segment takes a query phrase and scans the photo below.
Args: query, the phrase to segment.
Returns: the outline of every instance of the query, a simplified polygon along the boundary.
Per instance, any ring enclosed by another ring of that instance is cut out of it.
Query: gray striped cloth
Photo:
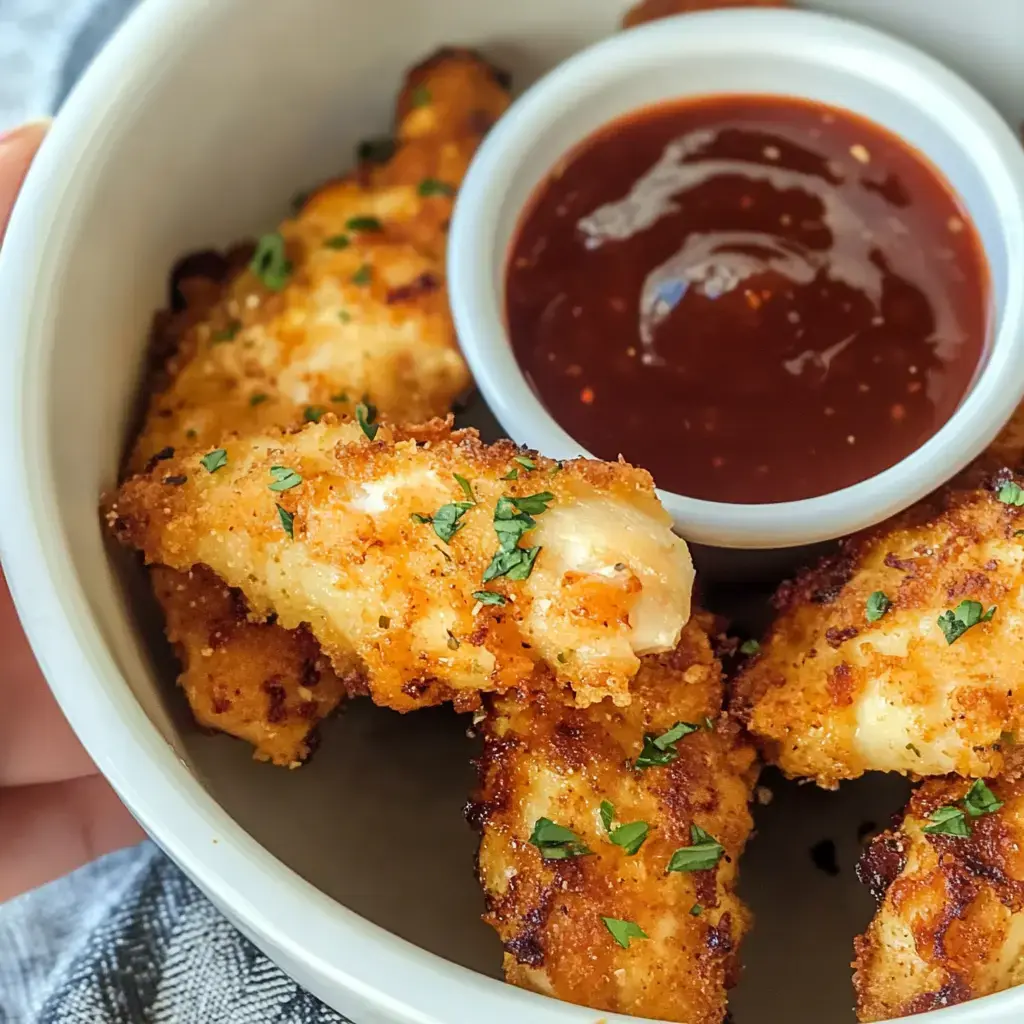
[[[155,846],[148,842],[101,859],[58,881],[0,905],[0,1024],[345,1024],[345,1019],[305,992],[242,937]],[[0,0],[0,130],[56,109],[77,77],[135,0]]]

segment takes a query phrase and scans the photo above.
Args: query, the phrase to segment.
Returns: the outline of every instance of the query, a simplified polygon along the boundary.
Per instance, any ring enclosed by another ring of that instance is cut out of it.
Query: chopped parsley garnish
[[[760,650],[760,643],[754,639],[748,639],[741,644],[739,650],[741,654],[748,655],[752,655],[756,653]]]
[[[285,287],[292,270],[291,261],[287,258],[284,239],[279,232],[271,232],[260,237],[249,268],[261,281],[265,287],[273,291],[280,291]]]
[[[634,766],[639,769],[668,765],[678,757],[676,746],[679,740],[691,733],[698,731],[699,727],[690,723],[678,721],[669,730],[659,735],[645,734],[642,751],[636,760]]]
[[[601,919],[617,944],[624,949],[629,949],[631,939],[648,938],[646,934],[635,922],[602,916]]]
[[[956,807],[947,805],[936,809],[928,816],[932,824],[923,827],[922,832],[929,834],[937,834],[954,836],[964,838],[969,837],[971,833],[970,827],[966,820],[964,811]]]
[[[690,908],[689,912],[690,916],[698,916],[702,913],[703,909],[702,904],[696,903]]]
[[[343,309],[339,311],[338,315],[339,319],[342,323],[347,323],[351,322],[352,316],[348,311]]]
[[[514,480],[518,479],[518,469],[512,468],[508,473],[501,477],[502,480]]]
[[[545,817],[541,817],[537,820],[528,841],[538,848],[543,859],[564,859],[587,855],[592,852],[575,833]]]
[[[434,178],[426,178],[421,180],[418,186],[418,192],[421,197],[444,196],[449,197],[455,195],[456,189],[452,185]]]
[[[327,410],[321,406],[307,406],[304,411],[304,420],[308,422],[318,423]]]
[[[293,470],[286,466],[275,465],[270,468],[270,474],[272,478],[272,482],[268,485],[269,489],[275,492],[282,492],[295,487],[302,483],[302,477]]]
[[[390,137],[368,138],[359,143],[356,153],[357,162],[362,162],[379,164],[386,163],[394,154],[396,146],[394,139]]]
[[[908,742],[904,748],[915,754],[919,759],[922,755],[918,747],[914,744]]]
[[[500,497],[496,504],[493,521],[499,542],[499,549],[483,574],[483,582],[502,576],[515,580],[528,579],[541,547],[523,548],[518,546],[523,535],[537,525],[533,515],[543,514],[553,497],[549,492],[539,494],[520,498]]]
[[[413,521],[423,524],[432,524],[435,534],[446,543],[450,543],[452,538],[464,524],[460,522],[463,515],[474,506],[472,502],[455,502],[442,505],[432,517],[421,513],[413,513],[411,517]]]
[[[692,872],[714,868],[725,852],[721,844],[697,825],[690,823],[691,845],[677,849],[673,854],[666,870],[670,872]]]
[[[610,801],[604,800],[599,806],[599,811],[602,823],[607,832],[611,832],[613,823],[615,819],[615,811],[614,806]]]
[[[364,264],[351,276],[351,283],[362,286],[369,284],[372,277],[372,269],[369,264]]]
[[[379,232],[383,230],[383,226],[381,222],[378,218],[371,216],[358,216],[347,219],[345,227],[349,230],[355,232]]]
[[[866,617],[869,622],[875,622],[882,618],[891,607],[891,601],[884,592],[879,590],[872,593],[868,598],[866,604]]]
[[[1006,504],[1019,507],[1024,505],[1024,490],[1019,485],[1012,481],[1008,481],[1001,486],[997,494],[998,500]]]
[[[276,506],[283,529],[291,539],[294,539],[294,514],[289,512],[278,503]]]
[[[960,603],[955,610],[948,610],[938,617],[937,621],[945,637],[947,644],[952,644],[964,634],[970,628],[982,622],[991,621],[996,611],[996,605],[991,606],[988,610],[983,612],[983,607],[980,602],[972,600],[965,600]]]
[[[213,450],[201,458],[201,463],[211,474],[224,467],[227,463],[227,455],[226,450],[221,448]]]
[[[453,477],[459,485],[468,500],[475,504],[476,502],[471,483],[463,476],[453,472]]]
[[[324,244],[325,247],[336,250],[342,250],[346,248],[351,244],[350,239],[346,234],[338,234],[325,239]]]
[[[249,402],[250,406],[254,407],[259,405],[268,400],[269,396],[265,393],[259,392],[255,392],[250,397]]]
[[[373,404],[364,401],[356,405],[356,417],[360,427],[367,438],[372,441],[376,436],[380,425],[376,422],[377,410]]]
[[[707,731],[712,732],[715,730],[715,721],[709,716],[704,716],[703,723],[704,727]]]
[[[632,856],[638,852],[649,834],[649,825],[642,820],[621,825],[610,831],[609,838],[612,843],[623,848],[626,854]]]
[[[413,89],[411,96],[411,103],[414,108],[419,108],[430,104],[432,100],[432,96],[428,88],[422,84]]]
[[[330,397],[331,403],[346,403],[350,401],[348,394],[344,392],[340,392]]]
[[[474,592],[473,597],[483,605],[492,605],[499,606],[507,603],[506,599],[503,595],[492,591],[484,590]]]
[[[527,470],[536,470],[536,463],[528,457],[522,456],[513,456],[513,461],[517,462]]]
[[[241,322],[237,320],[232,320],[226,327],[213,333],[212,340],[215,343],[219,343],[234,340],[242,326]]]
[[[1003,802],[998,800],[995,795],[987,786],[983,779],[977,779],[964,797],[964,806],[969,816],[974,818],[996,812],[1003,806]]]

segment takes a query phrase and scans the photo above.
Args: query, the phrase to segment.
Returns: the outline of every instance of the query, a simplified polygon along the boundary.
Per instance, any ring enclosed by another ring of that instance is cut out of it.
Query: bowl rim
[[[448,248],[448,290],[461,347],[485,401],[513,439],[557,458],[594,457],[557,422],[530,386],[511,349],[495,282],[504,279],[505,252],[495,242],[503,199],[534,139],[559,118],[572,98],[599,91],[649,62],[713,49],[737,57],[764,50],[822,66],[895,90],[893,72],[901,71],[900,86],[911,80],[915,103],[942,101],[945,120],[953,116],[969,130],[959,142],[998,210],[1008,265],[1006,296],[988,356],[957,409],[934,435],[896,464],[870,478],[837,491],[803,500],[763,504],[737,504],[693,498],[660,488],[658,494],[686,540],[727,548],[783,548],[801,546],[848,535],[901,511],[955,475],[993,440],[1024,396],[1024,279],[1011,270],[1024,264],[1024,150],[1008,124],[979,92],[946,66],[914,46],[877,29],[828,13],[781,8],[733,8],[677,16],[628,30],[581,50],[533,84],[489,133],[474,158],[455,203]],[[798,94],[815,100],[813,87]]]
[[[272,958],[309,968],[312,993],[337,1006],[326,986],[346,990],[368,1019],[416,1024],[475,1024],[485,1016],[499,1024],[593,1024],[596,1011],[520,990],[421,949],[360,916],[318,890],[250,837],[203,787],[137,702],[91,612],[71,559],[68,540],[55,513],[54,465],[50,453],[47,374],[54,334],[47,298],[59,284],[54,242],[80,199],[83,163],[103,163],[104,128],[141,97],[154,70],[183,51],[211,18],[228,15],[230,4],[209,5],[206,0],[145,0],[126,20],[75,87],[27,177],[0,254],[0,308],[5,309],[5,343],[0,350],[0,471],[23,485],[0,491],[0,551],[16,606],[41,667],[61,707],[94,762],[155,841]],[[994,1010],[1020,1008],[1024,994],[1011,991],[933,1013],[933,1019],[968,1024],[992,1024]],[[601,1012],[602,1020],[640,1023],[637,1019]]]

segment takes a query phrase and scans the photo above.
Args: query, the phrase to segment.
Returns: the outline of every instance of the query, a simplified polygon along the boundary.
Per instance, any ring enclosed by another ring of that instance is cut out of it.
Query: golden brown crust
[[[753,750],[733,721],[721,714],[722,679],[700,616],[690,620],[674,653],[644,658],[629,708],[616,708],[607,701],[582,709],[570,707],[553,694],[535,694],[530,701],[514,691],[496,698],[485,724],[479,788],[466,814],[483,833],[477,867],[489,906],[485,919],[497,930],[505,949],[505,972],[508,982],[593,1008],[692,1024],[718,1024],[724,1017],[726,987],[736,981],[739,943],[750,924],[750,914],[735,894],[737,860],[753,826],[747,805],[757,773]],[[722,844],[727,852],[713,870],[665,873],[672,851],[691,844],[690,824],[698,825]],[[545,860],[528,839],[541,816],[576,832],[593,854],[564,860]],[[678,758],[670,764],[640,771],[632,767],[647,733],[659,735],[681,720],[702,726],[677,743]],[[605,799],[614,805],[616,822],[646,821],[652,830],[635,856],[610,843],[598,809]],[[648,935],[621,949],[601,920],[603,916],[636,922]],[[713,731],[706,729],[705,717],[715,719]]]
[[[684,543],[674,536],[648,474],[625,465],[578,460],[560,465],[539,456],[526,457],[509,441],[486,447],[472,430],[452,433],[443,422],[415,430],[420,440],[400,440],[386,424],[370,442],[359,425],[326,417],[292,433],[275,432],[222,441],[224,466],[211,471],[200,452],[169,458],[123,484],[107,516],[122,540],[141,549],[148,561],[183,570],[202,564],[243,592],[254,615],[293,629],[306,622],[341,675],[365,668],[370,694],[379,702],[402,711],[453,699],[460,708],[477,706],[480,690],[503,690],[529,679],[559,678],[583,704],[611,695],[626,703],[640,653],[672,647],[688,614],[692,571]],[[483,578],[500,546],[494,516],[499,497],[522,498],[540,493],[549,495],[518,548],[539,550],[527,578]],[[459,530],[443,539],[425,518],[462,501]],[[301,477],[285,489],[274,485],[282,466]],[[501,595],[507,604],[487,604],[475,595],[485,589]],[[475,503],[468,502],[459,476],[469,482]]]
[[[1024,780],[994,780],[987,784],[1004,806],[995,813],[972,819],[970,837],[923,834],[934,809],[959,803],[973,783],[950,776],[925,782],[913,795],[901,825],[875,838],[863,857],[860,873],[880,901],[880,908],[866,932],[856,940],[855,981],[858,1017],[862,1021],[878,1021],[929,1011],[996,992],[1024,982]]]
[[[311,635],[306,630],[288,630],[249,621],[241,593],[226,586],[205,566],[181,573],[156,565],[150,574],[156,597],[165,611],[167,635],[179,655],[182,666],[181,683],[199,725],[228,733],[252,743],[256,759],[294,768],[310,754],[312,728],[337,707],[343,696],[360,693],[362,681],[354,675],[345,680],[338,677]]]
[[[629,28],[666,17],[703,11],[742,7],[760,7],[783,8],[793,6],[788,0],[640,0],[626,14],[623,19],[623,28]]]
[[[737,678],[733,708],[761,742],[767,759],[792,776],[812,778],[826,787],[869,770],[897,771],[920,776],[953,772],[972,776],[999,775],[1005,763],[1000,734],[1017,732],[1021,724],[1024,677],[1020,624],[1024,611],[1024,519],[1021,508],[998,500],[999,487],[1013,475],[1007,470],[993,472],[992,451],[957,481],[889,522],[845,541],[840,552],[781,588],[775,598],[779,613],[761,650]],[[992,620],[975,625],[950,645],[937,621],[965,601],[978,601],[984,610],[996,607]],[[879,620],[867,621],[868,597],[880,590],[893,605]]]
[[[364,164],[355,176],[327,184],[306,200],[298,216],[281,227],[296,269],[282,293],[269,293],[247,269],[255,247],[246,242],[224,254],[201,252],[180,260],[172,275],[170,308],[155,315],[151,336],[150,412],[129,464],[136,472],[172,450],[215,447],[222,434],[301,425],[307,409],[321,406],[347,416],[365,394],[388,416],[413,420],[447,412],[451,400],[469,380],[456,346],[446,301],[443,260],[452,199],[443,192],[421,197],[419,185],[427,179],[458,186],[485,130],[508,106],[508,91],[485,61],[466,50],[444,50],[410,72],[399,100],[398,150],[385,164]],[[199,722],[254,742],[257,756],[292,766],[306,756],[315,724],[337,704],[344,686],[332,670],[325,669],[314,702],[292,699],[310,661],[325,662],[313,637],[234,617],[226,630],[225,586],[203,570],[188,575],[157,567],[153,580],[184,669],[179,679]],[[351,231],[349,219],[377,216],[383,232]],[[268,704],[267,679],[281,679],[286,701]],[[342,252],[322,244],[344,234],[352,243]],[[366,286],[351,283],[364,264],[372,269]],[[204,654],[214,633],[221,635],[214,657]],[[232,693],[230,709],[224,710],[224,691]]]

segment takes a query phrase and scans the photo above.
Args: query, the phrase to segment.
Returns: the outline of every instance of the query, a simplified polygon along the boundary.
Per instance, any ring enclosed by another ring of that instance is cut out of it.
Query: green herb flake
[[[379,219],[373,216],[357,216],[348,219],[345,226],[349,230],[355,232],[379,232],[383,230],[383,224]]]
[[[703,908],[701,904],[696,903],[690,908],[689,912],[690,916],[698,917],[703,912]]]
[[[922,832],[927,834],[946,835],[965,838],[970,836],[971,830],[965,816],[965,812],[957,807],[947,805],[938,808],[931,812],[929,818],[932,823],[922,828]]]
[[[692,872],[713,869],[724,854],[724,846],[694,823],[690,825],[691,845],[677,849],[672,855],[666,870],[670,872]]]
[[[868,598],[866,604],[866,617],[869,622],[875,622],[882,618],[891,607],[891,602],[887,595],[882,591],[878,590],[873,592]]]
[[[454,195],[456,191],[455,187],[447,183],[434,178],[426,178],[421,180],[418,186],[418,192],[421,197],[427,197],[442,196],[449,197]]]
[[[211,451],[201,458],[201,463],[206,470],[211,474],[224,467],[227,463],[227,454],[225,449],[221,448]]]
[[[988,610],[983,612],[983,607],[980,602],[972,600],[965,600],[960,603],[955,610],[948,610],[938,617],[937,622],[945,637],[947,644],[950,645],[960,638],[968,629],[980,623],[990,621],[996,612],[996,605],[991,606]]]
[[[346,403],[350,401],[348,394],[344,392],[340,392],[331,396],[330,401],[333,403]]]
[[[511,580],[519,581],[527,579],[530,575],[540,550],[540,546],[524,549],[517,547],[510,551],[500,551],[494,555],[483,575],[482,580],[485,584],[496,578],[504,576]]]
[[[629,949],[631,939],[649,938],[646,934],[635,922],[602,916],[601,919],[617,944],[624,949]]]
[[[351,243],[350,238],[345,234],[338,234],[325,239],[324,244],[325,247],[335,250],[342,250],[347,248]]]
[[[376,422],[377,412],[376,407],[371,403],[364,401],[356,405],[356,418],[364,434],[369,440],[373,441],[377,434],[380,425]]]
[[[191,440],[195,439],[198,435],[198,432],[193,428],[189,428],[186,432],[185,437]]]
[[[501,477],[501,479],[506,481],[518,479],[518,469],[512,468],[508,473]]]
[[[707,731],[712,732],[715,730],[715,723],[714,719],[709,716],[704,716],[703,723],[704,727]]]
[[[463,476],[453,472],[453,477],[460,487],[468,500],[472,503],[476,504],[476,499],[470,482]]]
[[[621,825],[610,832],[609,838],[612,843],[623,848],[627,855],[632,856],[638,852],[649,834],[649,825],[642,820]]]
[[[983,779],[976,779],[964,798],[964,806],[967,813],[970,817],[975,818],[996,812],[1004,805],[988,787]]]
[[[455,502],[442,505],[428,521],[432,523],[436,535],[445,543],[449,543],[453,537],[464,524],[460,521],[467,511],[474,506],[469,502]]]
[[[338,316],[340,322],[345,323],[350,323],[352,319],[351,315],[348,311],[343,309],[339,311]]]
[[[906,743],[905,749],[915,754],[919,759],[922,755],[920,750],[915,744],[911,743]]]
[[[610,801],[604,800],[599,806],[599,813],[603,826],[607,832],[611,832],[613,823],[615,819],[615,811],[614,806]]]
[[[513,497],[509,499],[519,512],[534,516],[546,512],[549,504],[554,500],[554,495],[550,492],[541,492],[536,494],[522,497]]]
[[[269,397],[266,393],[260,392],[254,392],[249,399],[249,405],[253,407],[257,406],[267,401]]]
[[[506,598],[501,594],[493,591],[485,590],[473,592],[473,598],[484,605],[501,606],[507,603]]]
[[[1012,481],[1008,481],[1001,486],[997,495],[999,501],[1009,505],[1019,507],[1024,505],[1024,490],[1016,483]]]
[[[395,141],[390,137],[378,137],[364,140],[359,143],[356,152],[356,158],[359,163],[385,164],[394,154],[396,147]]]
[[[557,824],[544,816],[537,820],[528,841],[539,849],[543,859],[549,860],[564,859],[587,855],[592,853],[579,836],[570,830]]]
[[[318,423],[327,410],[321,406],[307,406],[304,411],[304,420],[308,422]]]
[[[351,276],[351,283],[361,286],[368,285],[372,278],[372,267],[368,264],[364,264]]]
[[[644,738],[643,748],[634,765],[637,769],[645,769],[656,766],[665,766],[674,761],[678,756],[676,745],[682,738],[691,733],[698,731],[699,727],[690,723],[678,721],[668,730],[660,735],[646,734]]]
[[[748,639],[741,644],[739,650],[741,654],[748,655],[756,654],[760,649],[760,643],[754,639]]]
[[[225,328],[215,331],[212,335],[212,343],[221,343],[231,341],[235,338],[242,327],[241,321],[233,320]]]
[[[284,238],[277,231],[260,236],[249,269],[258,277],[265,287],[272,291],[280,291],[285,287],[292,270],[292,262],[287,258]]]
[[[414,108],[420,108],[429,105],[432,100],[432,96],[428,88],[422,84],[413,89],[411,96],[411,103]]]
[[[525,456],[515,456],[512,460],[523,466],[526,470],[531,471],[536,469],[536,462]]]
[[[281,523],[284,530],[290,539],[294,539],[294,514],[290,513],[278,503],[276,506]]]
[[[284,466],[276,465],[269,468],[272,481],[268,486],[271,491],[278,492],[282,492],[295,487],[302,483],[302,477],[296,472],[290,468]]]

